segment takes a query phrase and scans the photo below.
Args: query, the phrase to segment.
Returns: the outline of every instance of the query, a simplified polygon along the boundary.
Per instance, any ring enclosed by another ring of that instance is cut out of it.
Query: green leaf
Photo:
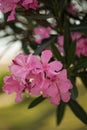
[[[86,68],[87,66],[87,58],[80,58],[80,59],[76,65],[75,64],[74,71],[84,68]]]
[[[75,84],[74,84],[72,89],[70,90],[71,94],[71,97],[74,101],[78,96],[78,90]]]
[[[44,42],[35,50],[34,54],[36,55],[39,55],[43,50],[50,46],[50,44],[54,42],[56,38],[57,37],[53,36],[50,38],[51,39],[46,42]]]
[[[70,100],[68,104],[71,109],[76,116],[85,124],[87,124],[87,114],[83,109],[76,101],[72,100]]]
[[[26,41],[23,39],[22,42],[22,48],[26,55],[30,54],[29,53],[28,45]]]
[[[71,97],[74,101],[78,96],[78,90],[75,82],[77,82],[75,80],[77,79],[71,78],[70,79],[72,83],[73,87],[70,91],[71,93]]]
[[[33,19],[38,20],[45,20],[49,18],[53,18],[53,15],[51,14],[43,15],[45,14],[34,14],[30,15],[25,16],[29,19],[35,20]]]
[[[68,51],[67,58],[67,63],[68,61],[67,66],[68,66],[73,63],[73,62],[75,58],[76,45],[76,42],[75,41],[71,43],[69,47],[69,50],[66,51]]]
[[[31,103],[28,108],[29,108],[29,109],[34,107],[41,103],[41,102],[45,100],[45,98],[44,98],[41,96],[37,98],[33,101]]]
[[[74,101],[78,96],[78,91],[76,85],[74,84],[72,89],[70,90],[71,94],[71,97]]]
[[[53,42],[52,44],[51,42],[51,49],[53,53],[54,56],[60,61],[62,61],[63,60],[61,55],[58,49]]]
[[[80,25],[78,26],[73,26],[69,29],[73,32],[78,32],[76,31],[81,32],[87,33],[87,25],[84,26]]]
[[[61,102],[59,106],[57,108],[57,115],[56,113],[57,119],[57,124],[59,125],[61,122],[64,116],[65,108],[65,103],[63,102]]]
[[[69,26],[69,22],[67,16],[65,16],[64,31],[64,48],[66,57],[67,59],[67,55],[68,51],[66,50],[68,50],[71,43],[71,38]]]
[[[68,3],[68,1],[66,0],[58,0],[58,5],[60,13],[61,12],[63,12]]]
[[[85,78],[83,79],[87,78],[87,71],[85,69],[85,72],[83,68],[82,71],[83,72],[74,72],[74,75],[80,77],[81,78]]]
[[[72,89],[70,90],[71,94],[71,97],[74,101],[78,96],[78,91],[76,86],[74,85]]]

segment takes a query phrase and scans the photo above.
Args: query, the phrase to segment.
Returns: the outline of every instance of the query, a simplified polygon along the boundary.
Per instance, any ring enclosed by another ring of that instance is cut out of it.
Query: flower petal
[[[70,100],[71,94],[70,92],[65,92],[67,93],[61,93],[61,95],[62,101],[67,102]]]
[[[52,56],[52,52],[49,50],[45,50],[44,52],[43,50],[41,57],[42,63],[46,63],[47,64],[51,58]]]
[[[57,61],[56,61],[49,63],[50,72],[57,72],[62,69],[63,66],[61,62]]]
[[[52,104],[59,105],[60,103],[60,96],[58,95],[54,97],[52,97],[51,96],[50,101]]]

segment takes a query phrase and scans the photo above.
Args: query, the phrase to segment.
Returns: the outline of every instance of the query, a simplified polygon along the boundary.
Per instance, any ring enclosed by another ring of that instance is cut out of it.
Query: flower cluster
[[[80,33],[76,33],[78,32],[74,33],[71,33],[71,35],[72,41],[76,41],[76,55],[79,57],[83,55],[83,56],[87,56],[87,38],[83,37],[84,36]],[[50,38],[51,33],[52,29],[49,27],[45,27],[41,26],[43,27],[38,27],[34,28],[35,41],[37,44],[41,44],[44,39]],[[61,54],[62,52],[64,56],[64,46],[63,48],[64,44],[64,37],[65,36],[61,35],[57,37],[59,38],[57,40],[58,46],[58,48]]]
[[[11,76],[6,76],[4,80],[5,84],[3,87],[3,90],[9,94],[16,92],[16,101],[18,102],[22,100],[22,92],[24,92],[28,94],[31,93],[36,96],[38,96],[42,94],[42,96],[46,98],[46,97],[49,98],[51,103],[54,104],[58,105],[59,104],[61,100],[65,102],[67,102],[70,100],[71,94],[69,90],[72,89],[72,85],[70,81],[67,77],[67,70],[62,68],[64,67],[63,66],[61,62],[56,60],[52,61],[51,58],[53,57],[51,51],[49,50],[44,50],[41,55],[40,61],[38,57],[36,56],[31,54],[26,56],[24,54],[20,54],[14,59],[12,64],[9,68],[11,73]]]
[[[23,7],[26,9],[31,9],[29,8],[33,9],[36,9],[38,6],[38,1],[36,0],[0,0],[0,11],[4,13],[11,12],[8,18],[8,21],[16,19],[15,18],[14,14],[15,16],[15,12],[16,8]]]
[[[83,37],[81,33],[71,33],[71,35],[72,41],[76,41],[76,54],[78,57],[83,56],[87,56],[87,38]],[[64,36],[60,35],[62,36],[58,36],[58,42],[57,40],[58,44],[58,47],[59,51],[63,53],[64,55],[64,46],[63,48],[64,44]],[[74,43],[73,42],[73,44],[74,44]]]

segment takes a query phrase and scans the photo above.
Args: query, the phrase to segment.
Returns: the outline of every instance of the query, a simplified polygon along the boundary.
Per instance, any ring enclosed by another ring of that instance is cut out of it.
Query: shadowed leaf
[[[57,108],[57,115],[56,113],[57,119],[57,124],[59,125],[61,122],[64,116],[65,108],[65,103],[63,102],[61,102],[59,106]]]
[[[63,60],[61,55],[58,49],[54,44],[53,42],[51,45],[51,49],[55,57],[60,61],[62,61]]]
[[[68,104],[71,109],[76,116],[85,124],[87,124],[87,114],[83,109],[78,103],[77,101],[71,100],[70,101]]]
[[[44,98],[41,96],[37,98],[33,101],[31,103],[28,108],[29,108],[29,109],[34,107],[41,103],[41,102],[45,100],[45,98]]]

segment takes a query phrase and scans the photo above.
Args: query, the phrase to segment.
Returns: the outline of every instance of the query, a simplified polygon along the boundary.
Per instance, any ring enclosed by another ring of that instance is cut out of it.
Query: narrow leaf
[[[68,1],[66,0],[59,0],[58,3],[59,8],[60,12],[63,12],[68,3]]]
[[[65,103],[63,102],[61,102],[59,106],[57,108],[57,124],[59,125],[61,122],[64,116],[65,108]]]
[[[71,41],[70,31],[69,26],[69,22],[66,16],[65,17],[64,30],[64,48],[66,56],[67,58],[67,51],[69,48]]]
[[[77,64],[77,66],[76,64],[74,69],[75,71],[80,69],[85,68],[87,67],[87,58],[83,58],[82,60],[80,57],[80,59]]]
[[[83,109],[76,101],[72,100],[70,100],[70,102],[68,104],[71,109],[76,116],[85,124],[87,124],[87,114]]]
[[[45,100],[45,98],[44,98],[41,96],[37,98],[33,101],[31,103],[28,108],[29,108],[29,109],[34,107],[41,103],[41,102]]]
[[[72,89],[70,90],[71,94],[71,97],[74,101],[78,96],[78,91],[76,85],[74,84]]]
[[[27,56],[29,53],[28,45],[27,42],[26,43],[23,39],[22,42],[22,48]]]
[[[78,91],[77,87],[75,83],[75,79],[74,78],[70,78],[71,81],[73,85],[73,87],[70,91],[71,93],[71,97],[74,101],[78,96]]]
[[[82,72],[77,72],[75,73],[74,71],[75,76],[77,76],[81,78],[85,78],[83,79],[87,78],[87,71],[85,70],[84,72],[84,67]]]
[[[68,64],[67,62],[68,67],[72,62],[73,64],[73,62],[75,58],[76,45],[76,42],[75,41],[71,43],[69,47],[69,50],[67,50],[68,52],[67,56],[67,60]]]
[[[38,20],[46,20],[48,18],[52,18],[54,16],[51,14],[46,15],[42,14],[44,15],[40,14],[36,14],[34,15],[35,14],[32,15],[28,16],[30,15],[25,16],[29,19],[31,19],[35,20],[33,19]]]
[[[54,44],[55,43],[51,43],[51,49],[53,53],[54,56],[60,61],[62,61],[63,60],[61,55],[58,49]]]
[[[77,26],[73,26],[69,29],[73,32],[78,32],[76,31],[81,32],[87,33],[87,25],[83,26],[85,25],[81,26],[83,25],[79,26],[81,25]]]

